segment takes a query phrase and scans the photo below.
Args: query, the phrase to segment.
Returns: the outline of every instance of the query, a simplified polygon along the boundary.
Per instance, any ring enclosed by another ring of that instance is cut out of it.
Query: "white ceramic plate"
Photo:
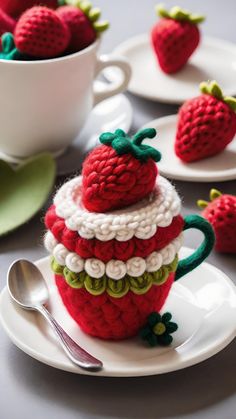
[[[103,341],[85,335],[67,313],[57,292],[49,265],[49,258],[45,258],[35,262],[46,278],[50,292],[50,310],[75,341],[104,362],[104,369],[98,373],[89,373],[73,365],[64,354],[44,320],[38,314],[25,311],[16,306],[10,298],[6,289],[2,291],[0,301],[0,317],[5,330],[15,345],[34,358],[53,367],[74,373],[105,376],[141,376],[165,373],[184,368],[202,361],[217,353],[232,341],[235,335],[236,297],[235,286],[225,274],[209,264],[204,263],[197,269],[179,282],[174,283],[167,302],[162,311],[170,311],[173,315],[173,320],[179,324],[179,330],[173,334],[174,339],[171,347],[163,348],[148,348],[139,338],[118,342]],[[181,258],[191,253],[190,249],[182,248]]]
[[[171,179],[196,182],[203,182],[224,181],[236,179],[236,138],[231,142],[223,152],[215,156],[196,162],[186,164],[179,159],[175,154],[174,149],[174,145],[177,123],[177,115],[170,115],[172,116],[163,117],[149,122],[145,127],[154,127],[157,131],[157,138],[150,140],[145,140],[145,143],[157,148],[162,154],[162,160],[157,164],[161,174]]]
[[[131,126],[133,117],[133,111],[129,99],[122,94],[120,94],[105,100],[99,104],[92,110],[84,128],[74,142],[61,156],[57,158],[57,175],[65,175],[80,170],[82,162],[86,154],[89,151],[98,144],[98,139],[100,134],[105,131],[109,131],[113,132],[117,129],[120,128],[127,132],[128,132]],[[17,161],[0,152],[0,158],[11,163],[21,163],[22,161]],[[96,88],[103,88],[104,83],[100,81],[96,81]]]
[[[132,77],[128,89],[131,92],[136,95],[153,100],[168,103],[179,104],[192,97],[196,96],[199,92],[198,87],[201,81],[216,80],[224,91],[225,95],[232,95],[236,94],[236,46],[232,43],[213,38],[204,37],[198,48],[184,68],[176,74],[168,75],[161,71],[152,48],[148,34],[143,34],[130,39],[119,45],[114,52],[127,58],[132,68]],[[121,72],[114,68],[108,68],[104,73],[109,81],[121,80]]]

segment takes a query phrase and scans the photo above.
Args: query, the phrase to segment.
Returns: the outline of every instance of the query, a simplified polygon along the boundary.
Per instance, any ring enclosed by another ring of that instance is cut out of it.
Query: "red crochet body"
[[[159,312],[164,304],[168,295],[173,282],[175,274],[171,273],[165,283],[159,286],[153,285],[148,292],[142,295],[137,295],[130,291],[124,297],[118,298],[111,297],[105,292],[99,296],[93,296],[85,289],[74,289],[67,284],[63,276],[55,275],[56,284],[64,304],[72,318],[76,321],[83,331],[93,336],[104,339],[117,340],[131,337],[136,335],[146,322],[149,314],[154,311]]]
[[[230,108],[228,104],[208,94],[202,94],[202,95],[190,100],[186,101],[179,110],[178,123],[175,144],[175,152],[178,157],[185,162],[190,162],[200,160],[200,159],[212,156],[220,152],[231,142],[235,135],[236,131],[236,113]]]
[[[133,204],[139,201],[151,193],[154,188],[158,171],[157,166],[153,159],[151,158],[144,162],[137,159],[131,154],[118,155],[114,149],[109,146],[103,145],[94,149],[88,156],[84,162],[82,174],[83,178],[82,189],[82,201],[86,209],[92,212],[104,212],[125,207]]]
[[[197,25],[184,21],[179,21],[167,18],[168,19],[163,18],[154,26],[151,33],[151,37],[154,50],[156,53],[161,69],[166,73],[174,73],[180,70],[186,63],[199,44],[200,34]]]
[[[26,10],[36,5],[42,5],[46,6],[50,8],[55,8],[59,5],[57,0],[1,0],[0,5],[1,9],[11,16],[17,17]]]
[[[105,263],[110,261],[112,259],[116,259],[126,261],[130,258],[136,256],[143,257],[147,257],[154,251],[158,251],[166,246],[183,231],[184,221],[181,215],[174,217],[171,224],[166,227],[158,227],[156,234],[152,237],[144,240],[134,237],[131,239],[123,242],[115,240],[115,239],[104,242],[97,239],[85,239],[79,236],[77,232],[69,230],[65,225],[65,221],[56,215],[55,206],[51,206],[47,212],[45,218],[45,225],[53,234],[56,239],[66,247],[70,251],[76,253],[84,259],[96,257]]]

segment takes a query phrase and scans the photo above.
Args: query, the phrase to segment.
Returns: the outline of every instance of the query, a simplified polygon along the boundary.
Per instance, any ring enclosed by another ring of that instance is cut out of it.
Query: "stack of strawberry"
[[[43,59],[52,58],[77,52],[87,47],[97,39],[99,33],[108,28],[108,22],[98,22],[100,15],[100,10],[92,7],[91,2],[80,0],[68,0],[61,2],[54,0],[46,0],[42,1],[32,0],[4,0],[1,2],[0,17],[0,35],[3,35],[2,44],[3,52],[0,58],[13,59],[19,59],[19,56],[25,59]],[[59,3],[65,4],[58,7]],[[11,47],[9,51],[9,44]]]
[[[150,128],[138,132],[131,140],[121,129],[113,133],[105,133],[100,136],[101,145],[93,150],[84,162],[82,174],[63,185],[54,198],[54,203],[46,214],[45,223],[48,230],[45,237],[45,245],[52,257],[51,265],[55,275],[56,284],[65,306],[70,314],[85,332],[104,339],[120,339],[135,335],[146,322],[149,314],[160,310],[167,297],[174,279],[178,261],[177,255],[182,243],[182,233],[184,222],[180,214],[180,200],[173,186],[165,179],[158,175],[158,169],[156,163],[161,157],[157,150],[141,142],[146,138],[156,137],[156,131]]]

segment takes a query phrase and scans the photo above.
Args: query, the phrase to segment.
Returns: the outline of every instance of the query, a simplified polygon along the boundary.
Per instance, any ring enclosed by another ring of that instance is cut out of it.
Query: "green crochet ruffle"
[[[105,275],[98,279],[90,277],[84,270],[80,273],[75,273],[69,270],[67,267],[59,265],[53,257],[51,261],[51,267],[54,273],[63,276],[70,287],[79,289],[84,287],[91,295],[100,295],[106,291],[111,297],[120,298],[127,294],[130,291],[137,295],[145,294],[150,289],[152,285],[161,285],[165,283],[170,273],[177,271],[178,261],[178,257],[177,254],[172,263],[163,266],[157,271],[152,273],[146,272],[141,276],[137,277],[132,277],[128,275],[118,281],[110,278]]]

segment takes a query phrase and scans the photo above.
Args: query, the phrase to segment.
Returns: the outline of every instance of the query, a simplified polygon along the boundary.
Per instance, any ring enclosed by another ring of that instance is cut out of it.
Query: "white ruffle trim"
[[[174,217],[180,213],[181,207],[181,202],[179,197],[172,184],[163,177],[158,176],[155,190],[146,198],[134,205],[123,209],[107,213],[95,213],[89,212],[81,205],[81,186],[82,178],[79,176],[64,184],[57,193],[54,199],[55,208],[57,216],[63,218],[68,229],[75,231],[82,237],[88,239],[96,238],[102,241],[107,241],[113,239],[120,241],[126,241],[130,239],[134,236],[141,239],[147,239],[151,237],[156,233],[157,227],[166,227],[170,225]]]
[[[75,253],[68,251],[65,246],[57,242],[52,233],[48,231],[45,236],[44,244],[47,249],[54,257],[57,263],[63,266],[67,266],[73,272],[78,273],[84,270],[93,278],[99,278],[106,274],[110,278],[117,280],[121,279],[127,274],[133,277],[141,276],[145,271],[150,272],[154,272],[161,268],[162,265],[167,265],[171,263],[182,246],[183,240],[183,233],[182,233],[164,248],[159,251],[151,253],[147,258],[135,257],[129,259],[125,262],[118,260],[110,260],[107,264],[98,259],[94,258],[90,258],[85,260]]]

